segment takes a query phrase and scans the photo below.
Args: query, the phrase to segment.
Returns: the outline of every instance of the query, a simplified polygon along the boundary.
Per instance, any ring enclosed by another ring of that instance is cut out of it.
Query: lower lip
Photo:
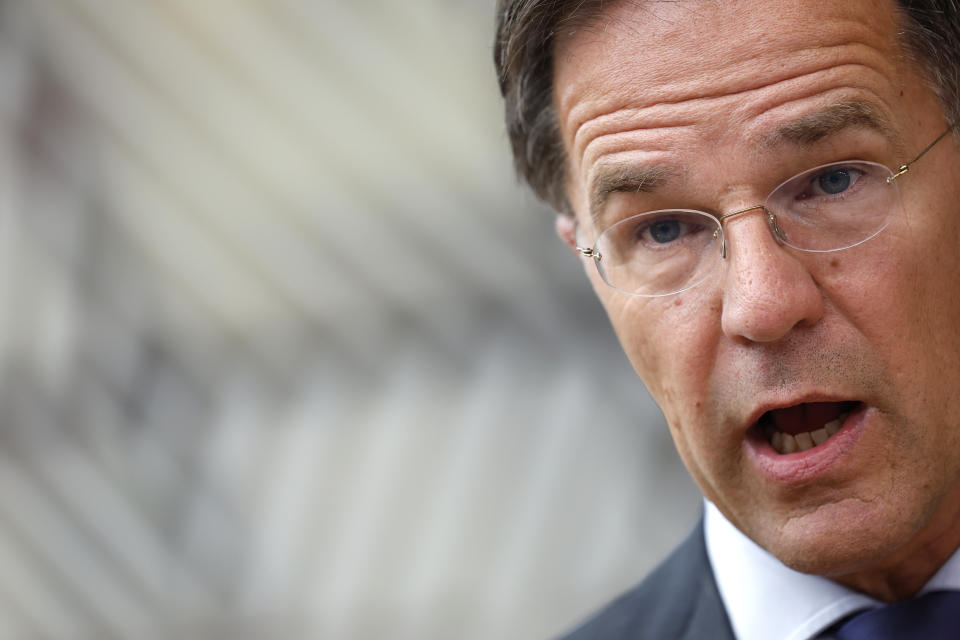
[[[866,428],[866,423],[870,412],[868,406],[862,405],[849,415],[842,425],[840,430],[823,443],[806,451],[787,454],[779,454],[756,428],[750,430],[744,442],[744,449],[747,456],[764,476],[771,482],[787,485],[791,485],[804,482],[836,469],[853,449]]]

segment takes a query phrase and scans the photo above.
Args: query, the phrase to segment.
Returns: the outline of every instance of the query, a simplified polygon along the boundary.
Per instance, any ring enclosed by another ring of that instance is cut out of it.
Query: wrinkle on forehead
[[[652,19],[650,11],[639,11],[635,3],[617,4],[594,26],[559,40],[555,66],[555,101],[566,146],[574,156],[582,152],[587,140],[593,138],[594,127],[616,129],[617,121],[632,120],[631,112],[648,111],[651,126],[657,126],[657,111],[676,117],[679,108],[703,100],[741,97],[754,91],[851,64],[865,65],[886,71],[897,45],[894,12],[874,11],[867,17],[836,6],[804,0],[783,3],[774,11],[745,13],[734,4],[687,0],[679,3],[671,18]],[[797,21],[801,26],[791,28],[791,14],[805,15],[810,11],[824,16],[815,31],[808,20]],[[789,37],[773,39],[769,34],[787,32]]]
[[[775,150],[785,145],[798,149],[812,146],[823,139],[847,129],[855,128],[872,130],[882,135],[893,147],[902,153],[902,142],[885,114],[871,102],[862,98],[848,98],[831,103],[797,117],[780,123],[772,131],[761,136],[760,145]],[[619,192],[654,193],[669,181],[683,175],[683,171],[674,166],[638,164],[634,161],[617,159],[617,154],[603,156],[592,166],[587,179],[591,219],[596,223],[608,198],[613,194]]]
[[[887,60],[875,52],[856,44],[848,44],[837,48],[830,56],[821,55],[819,60],[810,60],[798,68],[784,68],[774,77],[738,69],[725,74],[727,79],[724,85],[690,82],[677,87],[661,86],[643,94],[642,98],[656,100],[643,105],[632,92],[608,93],[595,99],[586,98],[571,108],[561,129],[566,132],[565,143],[574,158],[587,156],[589,147],[606,137],[634,130],[674,129],[705,125],[705,117],[719,112],[736,113],[743,118],[755,117],[766,109],[777,105],[776,100],[803,100],[830,90],[839,76],[844,75],[860,85],[851,87],[866,89],[872,80],[887,75]],[[859,108],[864,124],[884,119],[879,108]],[[724,127],[733,123],[714,120],[714,126]]]

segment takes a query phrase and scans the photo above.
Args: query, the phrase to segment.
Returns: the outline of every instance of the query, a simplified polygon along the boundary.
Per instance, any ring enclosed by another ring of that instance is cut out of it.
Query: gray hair
[[[610,0],[498,0],[494,58],[501,92],[504,98],[506,126],[518,175],[529,184],[539,197],[561,213],[573,213],[565,189],[566,156],[553,103],[553,71],[555,35],[560,27],[581,24],[597,17]],[[932,89],[940,99],[949,122],[960,123],[960,0],[897,0],[902,16],[900,35],[907,51],[926,67],[927,77]]]

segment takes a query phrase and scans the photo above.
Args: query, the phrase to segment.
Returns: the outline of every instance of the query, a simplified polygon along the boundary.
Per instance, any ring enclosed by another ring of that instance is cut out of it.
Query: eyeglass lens
[[[893,174],[886,166],[865,161],[852,161],[821,166],[804,172],[782,183],[766,198],[765,207],[775,220],[777,240],[789,246],[806,251],[834,251],[851,247],[870,239],[885,227],[898,207],[899,199],[895,182],[888,180]],[[605,281],[616,289],[633,295],[656,296],[679,292],[698,284],[720,264],[720,244],[723,240],[723,230],[717,216],[694,210],[665,210],[640,214],[623,220],[606,229],[597,239],[598,267]],[[760,209],[743,215],[767,215]]]

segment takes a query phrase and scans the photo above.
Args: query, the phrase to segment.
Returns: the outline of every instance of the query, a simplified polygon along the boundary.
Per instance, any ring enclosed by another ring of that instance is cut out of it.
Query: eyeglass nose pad
[[[767,211],[767,220],[773,234],[779,243],[783,244],[787,244],[787,236],[779,226],[775,214],[768,210]]]
[[[722,231],[722,227],[718,225],[716,229],[714,230],[713,235],[714,240],[719,240],[720,246],[721,259],[726,259],[725,240],[724,235]]]

